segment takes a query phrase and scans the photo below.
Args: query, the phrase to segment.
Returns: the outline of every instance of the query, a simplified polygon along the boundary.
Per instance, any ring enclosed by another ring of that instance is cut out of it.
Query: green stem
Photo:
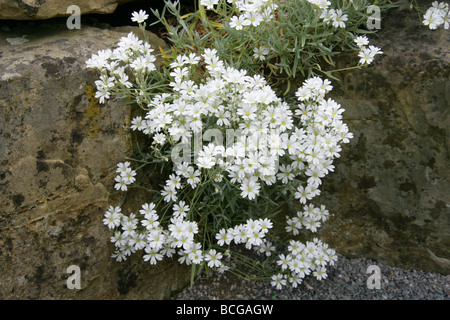
[[[338,69],[327,71],[327,73],[331,73],[344,71],[357,69],[361,69],[362,67],[362,65],[359,65],[355,66],[349,67]]]

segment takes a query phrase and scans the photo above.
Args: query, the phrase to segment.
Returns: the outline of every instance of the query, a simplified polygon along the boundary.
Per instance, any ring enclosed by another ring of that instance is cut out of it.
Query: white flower
[[[369,43],[369,41],[367,37],[365,36],[360,36],[356,37],[354,41],[359,48],[361,48],[368,45]]]
[[[449,28],[450,30],[450,11],[448,11],[446,15],[443,17],[444,25],[444,29],[448,30]]]
[[[196,250],[192,252],[190,252],[188,253],[188,257],[192,262],[194,264],[198,264],[202,263],[202,262],[204,258],[203,254],[200,250]]]
[[[163,190],[162,189],[161,194],[164,198],[164,201],[167,202],[173,201],[177,201],[177,193],[174,188],[168,187],[170,186],[165,186]]]
[[[326,9],[330,4],[331,6],[331,2],[327,0],[306,0],[309,2],[317,6],[322,9]]]
[[[272,280],[271,283],[272,286],[278,288],[276,289],[281,290],[286,284],[286,280],[283,274],[275,274],[277,275],[273,275],[271,279]]]
[[[134,236],[135,232],[136,227],[137,229],[137,224],[130,221],[126,221],[128,222],[122,223],[123,237],[132,236]]]
[[[263,254],[264,254],[269,257],[269,255],[270,257],[275,250],[276,250],[275,246],[273,246],[271,242],[266,242],[268,241],[264,242],[259,246],[258,251]]]
[[[330,23],[333,18],[335,11],[334,13],[334,9],[326,10],[328,9],[323,9],[320,18],[325,22]]]
[[[302,186],[298,186],[296,191],[295,194],[295,198],[298,199],[299,199],[300,203],[301,203],[305,204],[307,200],[311,200],[313,197],[312,193],[311,192],[311,188],[307,186],[306,188]]]
[[[159,226],[159,220],[158,222],[159,216],[155,213],[153,213],[149,212],[151,213],[146,213],[145,216],[144,220],[141,221],[142,226],[144,226],[147,230],[151,231],[152,230],[156,230]]]
[[[216,164],[215,159],[213,156],[206,154],[202,151],[201,151],[198,156],[199,156],[197,160],[197,165],[199,168],[210,169]]]
[[[285,256],[284,254],[280,254],[279,256],[279,260],[277,260],[277,264],[282,267],[280,268],[283,270],[287,269],[290,261],[292,260],[292,256],[290,255]]]
[[[217,241],[218,245],[223,246],[224,244],[229,245],[233,239],[233,235],[225,229],[221,229],[216,235],[215,237]]]
[[[113,235],[110,240],[115,244],[115,247],[120,247],[124,246],[127,242],[127,238],[123,236],[121,231],[117,231],[114,233],[114,237]]]
[[[374,59],[374,55],[373,55],[371,50],[367,48],[362,48],[358,55],[360,58],[359,63],[362,64],[368,64],[372,63],[373,59]]]
[[[121,222],[121,211],[120,207],[114,207],[110,206],[106,212],[103,220],[104,224],[108,226],[109,230],[119,226]]]
[[[201,172],[198,170],[194,170],[191,166],[190,169],[188,172],[187,181],[191,186],[193,188],[195,188],[197,184],[202,180],[200,180]]]
[[[131,20],[134,22],[142,23],[147,19],[149,15],[145,13],[147,12],[143,10],[138,11],[140,12],[134,12],[133,11]]]
[[[188,57],[186,59],[186,63],[193,65],[197,65],[199,62],[201,58],[196,54],[194,53],[190,53]]]
[[[246,26],[250,24],[250,21],[248,20],[243,16],[233,16],[230,21],[230,27],[234,28],[237,30],[242,30],[244,26]]]
[[[305,247],[303,243],[299,242],[300,241],[291,240],[289,243],[288,250],[290,253],[291,254],[294,256],[298,255]]]
[[[136,234],[134,237],[130,238],[128,243],[130,246],[134,246],[135,251],[136,250],[140,250],[144,248],[147,244],[146,239],[145,240],[146,235],[144,234]]]
[[[200,0],[200,4],[204,6],[206,6],[207,9],[213,9],[215,5],[219,4],[218,3],[218,0]]]
[[[105,99],[109,99],[111,94],[108,90],[107,87],[100,87],[96,93],[95,92],[95,97],[98,98],[99,98],[99,103],[103,104],[104,102],[105,104]]]
[[[364,64],[368,64],[372,63],[373,59],[374,59],[375,55],[383,53],[380,48],[379,48],[375,46],[371,45],[367,48],[366,46],[360,46],[360,51],[358,55],[360,57],[360,61],[358,62],[362,65]]]
[[[119,250],[115,250],[111,256],[111,257],[116,259],[116,261],[121,262],[121,261],[125,261],[127,258],[124,252],[123,252]]]
[[[229,270],[231,268],[227,266],[222,263],[221,264],[221,265],[217,270],[218,273],[224,273],[224,272]]]
[[[186,205],[185,201],[181,201],[178,203],[173,205],[173,213],[175,217],[180,217],[184,218],[189,211],[189,207],[190,206]]]
[[[286,221],[287,225],[285,228],[285,229],[287,233],[291,233],[294,235],[298,235],[301,228],[301,223],[300,223],[298,218],[296,217],[292,218],[288,218]]]
[[[345,28],[346,26],[345,21],[349,20],[347,14],[344,14],[341,9],[336,9],[332,15],[332,25],[335,27]]]
[[[264,19],[263,15],[258,12],[252,11],[248,11],[244,13],[244,18],[245,16],[246,21],[248,21],[249,25],[251,25],[255,27],[259,26]]]
[[[216,49],[206,48],[203,53],[202,55],[205,60],[205,63],[209,64],[212,59],[217,58],[217,51]]]
[[[116,190],[127,191],[128,188],[127,185],[126,179],[120,175],[119,175],[115,177],[116,184],[114,186]]]
[[[380,48],[376,47],[377,46],[370,45],[369,47],[369,51],[370,50],[372,55],[374,56],[378,54],[382,54],[383,53]]]
[[[444,23],[444,20],[440,12],[440,10],[430,9],[429,8],[423,17],[423,24],[427,26],[431,29],[437,29],[437,27]]]
[[[267,233],[269,229],[271,229],[273,226],[273,224],[271,220],[267,218],[263,219],[260,219],[259,221],[261,230],[263,233]]]
[[[119,173],[126,172],[126,171],[130,166],[130,162],[126,161],[127,162],[121,162],[117,164],[117,167],[116,172]]]
[[[252,246],[260,246],[263,242],[264,232],[263,232],[259,229],[255,230],[252,230],[254,231],[248,233],[248,237],[246,247],[249,248]]]
[[[243,183],[242,183],[240,188],[242,192],[241,191],[241,196],[245,198],[246,196],[249,200],[253,200],[259,193],[260,185],[257,181],[257,177],[252,177],[249,179],[244,179]]]
[[[146,248],[145,246],[145,251],[147,254],[143,256],[144,260],[145,261],[149,261],[151,265],[154,265],[158,262],[156,261],[160,261],[163,259],[163,255],[158,252],[159,251],[154,249],[149,246],[147,246]]]
[[[321,225],[321,223],[314,218],[305,218],[304,224],[305,228],[309,230],[314,233],[317,231],[317,227],[318,229]]]
[[[160,145],[164,145],[165,141],[166,143],[167,138],[165,134],[163,133],[158,133],[153,136],[154,142]]]
[[[293,180],[295,178],[295,174],[293,172],[293,167],[290,165],[284,166],[286,165],[282,164],[279,169],[280,173],[277,174],[277,178],[282,181],[283,184],[287,184],[288,182]]]
[[[125,184],[128,185],[134,183],[136,179],[135,177],[136,175],[136,171],[132,170],[131,168],[127,168],[125,171],[121,172],[121,177],[122,177]]]
[[[208,267],[212,268],[221,266],[221,261],[222,257],[223,257],[221,253],[216,251],[215,249],[210,249],[206,255],[205,254],[204,260],[208,262]]]
[[[101,50],[97,52],[97,54],[92,55],[92,57],[87,60],[86,65],[89,68],[95,68],[100,70],[104,68],[108,62],[108,61],[112,56],[112,50],[110,49],[104,49],[106,50]]]
[[[144,128],[143,121],[141,116],[138,116],[134,118],[131,123],[132,125],[129,127],[133,130],[135,130],[142,131]]]
[[[156,205],[153,203],[146,203],[142,205],[142,209],[138,212],[143,215],[147,218],[147,215],[151,215],[156,214],[156,210],[155,209]]]
[[[326,269],[324,267],[320,267],[314,271],[313,274],[318,280],[321,280],[327,278],[327,276]]]

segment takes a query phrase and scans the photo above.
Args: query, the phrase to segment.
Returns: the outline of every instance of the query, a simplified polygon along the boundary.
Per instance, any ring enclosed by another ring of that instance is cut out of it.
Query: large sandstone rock
[[[70,0],[0,0],[0,20],[4,19],[15,20],[27,20],[46,19],[50,18],[68,16],[72,14],[72,10],[67,14],[67,8],[72,5],[77,5],[80,9],[80,14],[88,14],[92,13],[99,14],[106,14],[113,13],[119,5],[134,0],[98,0],[94,1],[86,0],[80,0],[76,1]]]
[[[342,157],[336,161],[337,169],[325,179],[321,199],[335,216],[322,228],[320,236],[340,252],[351,257],[366,257],[394,266],[450,274],[450,116],[449,112],[450,92],[450,62],[448,29],[431,30],[423,26],[415,11],[406,4],[382,16],[382,29],[372,42],[383,49],[384,55],[377,57],[373,65],[360,71],[349,71],[338,75],[343,81],[334,83],[334,97],[346,110],[344,114],[350,129],[356,137],[341,152]],[[339,67],[348,65],[344,59]],[[349,61],[355,61],[356,57],[348,57]]]
[[[133,152],[129,133],[126,129],[131,110],[116,100],[100,106],[95,96],[94,82],[99,75],[85,68],[85,61],[98,50],[112,47],[132,29],[124,28],[110,30],[87,27],[77,30],[68,30],[65,26],[34,24],[32,28],[20,29],[12,27],[10,32],[0,34],[0,275],[0,299],[160,299],[169,297],[172,291],[185,287],[188,277],[185,269],[169,261],[156,267],[150,265],[137,256],[125,262],[119,263],[112,259],[113,244],[109,240],[112,234],[102,223],[103,215],[109,205],[127,204],[123,194],[114,190],[113,184],[117,162],[122,161]],[[80,266],[81,275],[81,289],[68,290],[66,281],[70,275],[66,269],[72,265]],[[27,34],[28,42],[18,45],[11,45],[4,39]],[[164,45],[155,35],[150,35],[153,46]],[[126,198],[138,196],[131,193]]]

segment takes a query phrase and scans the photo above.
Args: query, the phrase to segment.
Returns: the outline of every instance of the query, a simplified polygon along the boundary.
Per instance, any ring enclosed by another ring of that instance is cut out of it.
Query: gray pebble
[[[211,299],[226,300],[236,299],[241,300],[373,300],[450,300],[450,275],[445,275],[413,270],[408,270],[392,267],[363,258],[357,259],[347,259],[339,254],[339,259],[329,270],[327,279],[319,281],[311,277],[306,278],[297,288],[286,287],[281,290],[272,287],[269,280],[246,281],[227,275],[210,274],[209,278],[201,274],[192,288],[187,288],[172,298],[174,300],[207,300]],[[380,288],[368,289],[367,280],[371,273],[365,273],[369,265],[377,265],[380,269]]]

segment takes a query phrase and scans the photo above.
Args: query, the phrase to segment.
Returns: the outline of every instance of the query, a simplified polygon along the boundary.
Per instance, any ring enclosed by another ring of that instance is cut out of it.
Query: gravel
[[[351,259],[338,255],[338,261],[328,269],[328,278],[321,281],[309,276],[295,289],[287,287],[280,290],[273,288],[268,280],[247,281],[237,277],[230,273],[219,274],[215,273],[210,273],[208,278],[205,273],[199,276],[192,287],[188,287],[174,297],[173,300],[450,300],[450,276],[422,271],[408,270],[387,266],[365,258]],[[367,273],[367,268],[372,265],[378,266],[380,271],[380,288],[369,289],[367,284],[369,276],[374,275],[373,271]]]

